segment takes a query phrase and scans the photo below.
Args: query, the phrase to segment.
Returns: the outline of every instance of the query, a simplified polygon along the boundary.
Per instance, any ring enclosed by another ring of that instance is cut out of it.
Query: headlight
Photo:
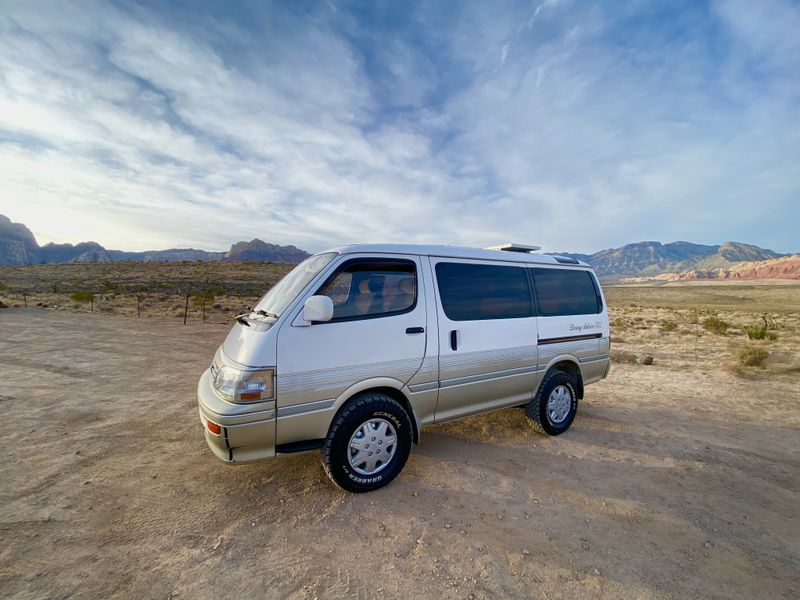
[[[243,370],[228,366],[221,366],[217,363],[216,373],[212,368],[213,385],[218,394],[224,399],[231,402],[242,403],[270,400],[274,398],[274,369],[252,370]]]

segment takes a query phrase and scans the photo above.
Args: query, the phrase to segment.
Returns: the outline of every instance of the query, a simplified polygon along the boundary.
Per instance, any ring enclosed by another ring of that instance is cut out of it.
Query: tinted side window
[[[558,316],[588,314],[594,314],[600,312],[601,308],[598,300],[599,296],[590,272],[583,270],[533,268],[534,286],[541,316]]]
[[[375,317],[406,312],[415,306],[417,289],[415,264],[411,261],[401,260],[362,260],[358,259],[344,264],[320,289],[317,294],[330,296],[334,305],[333,320],[349,320]]]
[[[525,269],[521,267],[486,265],[458,263],[437,263],[436,268],[437,281],[444,311],[449,320],[458,321],[529,317],[533,315],[532,299]]]

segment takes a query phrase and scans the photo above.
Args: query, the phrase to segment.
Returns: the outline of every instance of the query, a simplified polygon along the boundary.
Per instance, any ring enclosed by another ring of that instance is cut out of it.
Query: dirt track
[[[529,431],[522,410],[512,409],[427,429],[398,480],[376,493],[356,496],[340,492],[324,477],[317,452],[250,466],[226,467],[206,450],[197,416],[193,387],[228,328],[216,325],[182,325],[175,321],[31,310],[0,310],[0,401],[5,429],[0,492],[0,589],[3,597],[178,598],[480,597],[800,598],[800,396],[796,378],[739,379],[725,372],[619,365],[605,382],[589,387],[572,430],[560,438],[546,438]]]

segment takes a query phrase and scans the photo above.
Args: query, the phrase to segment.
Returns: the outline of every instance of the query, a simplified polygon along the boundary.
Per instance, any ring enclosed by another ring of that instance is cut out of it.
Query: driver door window
[[[330,297],[334,305],[333,321],[364,319],[400,314],[411,311],[416,306],[417,284],[415,264],[411,261],[396,259],[381,260],[358,259],[345,263],[316,293]]]

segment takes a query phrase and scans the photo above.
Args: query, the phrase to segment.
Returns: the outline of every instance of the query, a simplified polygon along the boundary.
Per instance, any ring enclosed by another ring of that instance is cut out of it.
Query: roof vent
[[[516,252],[527,253],[533,252],[541,249],[541,246],[535,246],[511,243],[506,243],[484,248],[490,250],[495,250]]]
[[[556,255],[553,255],[553,258],[558,262],[564,264],[579,264],[578,260],[572,257],[568,257]]]

